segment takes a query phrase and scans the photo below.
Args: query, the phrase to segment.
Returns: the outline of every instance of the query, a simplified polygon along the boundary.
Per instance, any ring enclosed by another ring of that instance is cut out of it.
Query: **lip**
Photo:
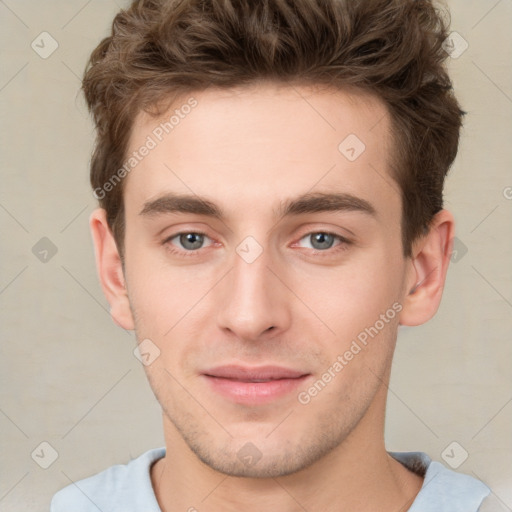
[[[206,379],[213,391],[238,404],[255,405],[271,402],[287,395],[298,388],[310,374],[297,370],[276,366],[269,366],[251,367],[235,365],[229,365],[212,368],[202,373],[202,377]]]

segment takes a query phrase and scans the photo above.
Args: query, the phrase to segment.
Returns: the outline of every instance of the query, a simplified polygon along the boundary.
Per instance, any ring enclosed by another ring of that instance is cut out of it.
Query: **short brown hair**
[[[211,87],[232,88],[268,80],[285,85],[325,85],[339,89],[354,88],[371,93],[382,100],[390,113],[394,144],[392,174],[402,193],[402,232],[404,255],[411,256],[411,243],[425,231],[434,215],[442,209],[444,179],[456,155],[463,112],[453,94],[451,82],[444,65],[447,55],[442,46],[447,34],[447,13],[439,11],[429,0],[136,0],[127,9],[120,11],[114,19],[110,36],[105,38],[92,53],[83,80],[83,90],[97,128],[97,140],[91,163],[90,176],[93,189],[100,190],[123,165],[134,119],[141,110],[156,115],[155,107],[165,100]],[[124,231],[123,183],[98,196],[122,256]]]

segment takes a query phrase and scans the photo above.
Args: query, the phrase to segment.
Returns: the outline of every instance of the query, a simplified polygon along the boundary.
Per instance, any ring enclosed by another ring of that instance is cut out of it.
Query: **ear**
[[[94,211],[90,217],[89,223],[95,249],[95,256],[97,269],[103,291],[110,305],[112,318],[117,325],[127,330],[134,330],[134,323],[132,313],[130,308],[121,259],[112,233],[106,219],[106,210],[99,208]]]
[[[403,302],[403,309],[400,315],[400,324],[410,326],[420,325],[431,319],[435,314],[439,307],[445,282],[453,245],[454,229],[454,217],[448,210],[442,210],[433,217],[428,233],[416,241],[413,245],[407,280],[407,289],[408,293]]]

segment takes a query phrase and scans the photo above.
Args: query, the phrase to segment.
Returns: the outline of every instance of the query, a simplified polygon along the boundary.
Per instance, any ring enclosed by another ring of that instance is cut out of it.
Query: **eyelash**
[[[341,251],[347,250],[348,246],[352,245],[353,242],[346,238],[336,233],[328,231],[313,231],[303,235],[299,240],[299,241],[308,236],[316,234],[321,234],[333,236],[334,238],[339,240],[339,244],[331,248],[325,250],[309,249],[314,256],[330,256]],[[172,244],[168,243],[173,239],[181,235],[190,234],[200,235],[209,238],[206,233],[198,231],[182,231],[173,234],[166,238],[162,243],[169,252],[174,255],[178,255],[184,257],[195,257],[200,253],[201,249],[193,250],[182,250],[176,249]]]
[[[173,234],[168,237],[162,242],[165,246],[167,251],[174,255],[177,255],[185,257],[195,257],[199,253],[201,249],[190,251],[176,249],[170,242],[173,239],[181,235],[188,234],[192,234],[204,236],[209,238],[207,234],[203,232],[197,231],[182,231]]]
[[[326,257],[331,256],[338,253],[339,251],[343,251],[347,250],[350,245],[352,245],[352,241],[336,233],[328,231],[321,231],[315,231],[309,232],[300,237],[299,241],[305,238],[315,234],[322,234],[331,236],[338,240],[340,243],[328,249],[323,250],[313,249],[309,249],[310,253],[315,256]]]

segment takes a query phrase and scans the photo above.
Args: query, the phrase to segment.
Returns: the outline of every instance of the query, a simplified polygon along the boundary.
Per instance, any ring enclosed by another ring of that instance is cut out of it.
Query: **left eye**
[[[299,243],[305,240],[310,246],[306,245],[307,248],[318,250],[326,250],[331,248],[334,244],[337,239],[340,243],[344,241],[340,236],[331,233],[319,232],[316,233],[311,233],[302,238]]]
[[[205,234],[193,232],[187,233],[180,233],[168,239],[168,242],[175,244],[176,239],[182,248],[188,251],[194,251],[203,248],[203,243],[204,245],[205,241],[210,239]]]

